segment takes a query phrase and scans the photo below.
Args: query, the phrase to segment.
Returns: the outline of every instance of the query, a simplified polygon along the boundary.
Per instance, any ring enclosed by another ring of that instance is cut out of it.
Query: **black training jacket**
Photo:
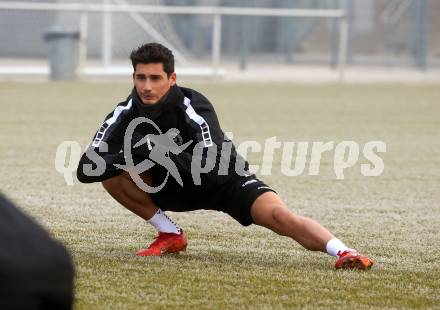
[[[239,177],[239,175],[248,175],[248,163],[237,153],[233,144],[224,134],[220,127],[217,116],[211,103],[201,94],[194,90],[175,85],[171,87],[169,91],[159,103],[152,105],[146,105],[141,102],[134,87],[129,97],[125,101],[118,104],[114,111],[107,116],[103,124],[96,134],[87,150],[81,157],[77,171],[77,179],[83,183],[100,182],[119,174],[122,170],[118,165],[126,165],[126,153],[124,147],[124,135],[131,122],[139,117],[144,117],[154,122],[154,124],[143,122],[136,126],[132,136],[131,147],[132,157],[135,164],[149,157],[152,145],[144,144],[138,148],[133,145],[147,135],[155,135],[159,134],[158,128],[163,134],[176,129],[180,132],[173,140],[179,146],[191,141],[187,148],[178,154],[173,152],[167,152],[168,156],[175,164],[185,183],[192,179],[191,174],[193,155],[200,155],[195,160],[201,160],[201,167],[205,166],[207,160],[215,161],[215,167],[208,172],[200,174],[202,188],[214,187]],[[194,152],[196,144],[201,147],[202,151]],[[216,151],[214,156],[208,156],[209,151]],[[104,145],[108,145],[108,150],[104,149]],[[102,167],[97,167],[100,162]]]

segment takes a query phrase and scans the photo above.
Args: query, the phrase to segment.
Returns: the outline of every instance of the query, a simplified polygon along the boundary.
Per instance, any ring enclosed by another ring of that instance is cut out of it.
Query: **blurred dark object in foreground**
[[[31,309],[71,309],[73,301],[73,286],[74,270],[69,254],[62,244],[52,239],[44,229],[33,220],[20,211],[0,193],[0,309]]]

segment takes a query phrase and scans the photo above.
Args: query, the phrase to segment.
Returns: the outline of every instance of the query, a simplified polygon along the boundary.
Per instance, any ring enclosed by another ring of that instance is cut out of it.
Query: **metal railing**
[[[253,16],[294,17],[323,18],[333,18],[338,19],[339,23],[338,62],[338,72],[339,80],[343,82],[346,66],[348,35],[348,24],[345,11],[340,9],[299,9],[265,8],[227,7],[217,6],[178,6],[113,4],[106,0],[103,4],[83,3],[48,3],[18,2],[2,1],[0,4],[0,10],[56,11],[67,12],[77,12],[81,13],[80,22],[81,45],[80,52],[80,62],[81,66],[85,66],[86,59],[87,17],[88,13],[103,13],[103,27],[104,31],[103,36],[102,57],[104,65],[109,65],[111,61],[111,30],[108,26],[110,23],[111,13],[148,13],[171,14],[204,15],[210,15],[213,19],[212,42],[212,66],[213,74],[217,75],[219,71],[221,60],[221,38],[222,16]],[[176,58],[182,57],[178,53]]]

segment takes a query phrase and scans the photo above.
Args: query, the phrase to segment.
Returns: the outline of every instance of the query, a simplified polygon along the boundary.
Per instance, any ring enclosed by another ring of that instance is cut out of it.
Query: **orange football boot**
[[[185,251],[187,246],[187,239],[185,234],[182,229],[181,229],[179,234],[173,233],[167,233],[159,232],[159,235],[155,237],[156,240],[146,249],[139,250],[136,254],[138,256],[160,256],[171,253],[176,253],[181,251]]]
[[[356,251],[352,250],[347,250],[341,253],[340,250],[337,254],[339,258],[337,260],[335,264],[335,269],[350,269],[367,270],[371,268],[374,263],[374,261],[366,256],[362,255]]]

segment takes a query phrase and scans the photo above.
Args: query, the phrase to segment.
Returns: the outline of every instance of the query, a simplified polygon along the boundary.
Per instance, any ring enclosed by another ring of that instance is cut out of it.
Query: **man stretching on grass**
[[[201,209],[217,210],[227,213],[244,226],[255,224],[268,228],[280,235],[289,236],[308,250],[326,252],[336,258],[335,268],[368,269],[374,264],[371,259],[346,246],[321,225],[311,219],[297,215],[287,208],[277,193],[249,172],[247,162],[238,155],[232,143],[223,133],[212,105],[203,95],[191,89],[177,86],[173,54],[168,48],[156,43],[150,43],[142,46],[132,52],[130,57],[134,68],[133,78],[134,88],[126,100],[118,104],[115,110],[109,114],[96,134],[89,148],[81,158],[77,172],[78,179],[84,183],[101,182],[110,195],[126,208],[154,226],[158,232],[156,239],[150,246],[137,252],[138,256],[156,256],[183,251],[187,248],[187,239],[183,230],[166,215],[164,211],[189,211]]]

